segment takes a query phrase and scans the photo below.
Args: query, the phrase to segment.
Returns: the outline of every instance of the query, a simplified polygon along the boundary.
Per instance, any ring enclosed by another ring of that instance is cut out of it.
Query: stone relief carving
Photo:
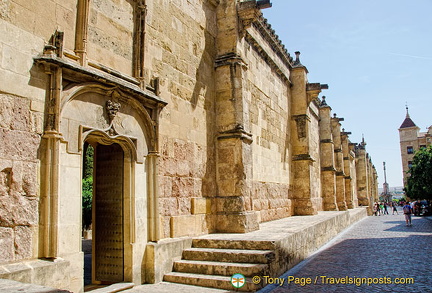
[[[301,139],[306,137],[307,135],[307,127],[306,122],[310,119],[306,116],[308,115],[298,115],[295,117],[294,118],[296,122],[298,139]]]
[[[111,125],[118,112],[121,107],[121,104],[118,102],[116,102],[109,100],[106,103],[106,108],[109,120],[109,122]]]
[[[114,100],[108,100],[105,105],[106,111],[110,125],[107,131],[110,136],[113,136],[118,134],[114,127],[113,121],[115,118],[118,112],[121,107],[120,103]],[[118,92],[113,92],[112,97],[119,96]]]

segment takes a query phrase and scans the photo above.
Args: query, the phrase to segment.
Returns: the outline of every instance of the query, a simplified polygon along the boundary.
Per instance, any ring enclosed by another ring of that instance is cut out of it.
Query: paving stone
[[[285,279],[283,286],[268,285],[258,292],[260,293],[301,292],[432,292],[431,286],[432,282],[431,266],[432,240],[432,218],[413,217],[413,224],[410,228],[405,225],[404,217],[401,213],[397,215],[371,216],[357,223],[342,233],[310,257],[280,277]],[[358,286],[354,284],[323,284],[323,280],[332,281],[346,277],[353,282],[361,281],[359,278],[373,278],[368,280],[378,284],[363,284]],[[305,278],[310,278],[312,284],[302,286],[293,282],[288,283],[288,277]],[[413,284],[395,284],[396,281],[413,281]],[[327,279],[323,276],[329,277],[335,279]],[[398,278],[411,278],[409,279],[396,279]]]

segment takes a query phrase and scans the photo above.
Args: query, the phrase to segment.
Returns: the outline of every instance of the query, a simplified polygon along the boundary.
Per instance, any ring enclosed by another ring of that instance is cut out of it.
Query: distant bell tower
[[[406,106],[406,117],[399,129],[400,143],[401,154],[403,174],[403,179],[404,187],[407,183],[408,176],[407,172],[411,166],[415,150],[419,149],[419,143],[418,138],[420,129],[413,121],[410,117],[408,109],[408,106]]]

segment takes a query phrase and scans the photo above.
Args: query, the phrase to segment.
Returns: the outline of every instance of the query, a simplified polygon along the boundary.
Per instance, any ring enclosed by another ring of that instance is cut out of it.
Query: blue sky
[[[402,186],[402,171],[398,129],[406,115],[405,105],[407,102],[411,118],[424,132],[432,123],[432,0],[393,0],[363,1],[331,0],[307,0],[301,1],[271,0],[273,7],[262,11],[274,30],[293,57],[296,50],[301,52],[300,61],[309,69],[308,82],[318,82],[329,85],[329,89],[320,94],[327,96],[327,102],[332,108],[332,112],[346,119],[341,123],[345,131],[353,132],[349,139],[353,142],[360,142],[363,134],[370,154],[379,176],[379,188],[384,182],[383,165],[385,160],[387,168],[387,180],[391,187]]]

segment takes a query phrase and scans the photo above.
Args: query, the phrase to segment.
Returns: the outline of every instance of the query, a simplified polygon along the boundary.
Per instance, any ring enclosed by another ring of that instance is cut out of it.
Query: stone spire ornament
[[[300,61],[300,53],[301,55],[300,51],[297,51],[295,52],[296,58],[293,64],[293,67],[303,67],[303,66]]]

